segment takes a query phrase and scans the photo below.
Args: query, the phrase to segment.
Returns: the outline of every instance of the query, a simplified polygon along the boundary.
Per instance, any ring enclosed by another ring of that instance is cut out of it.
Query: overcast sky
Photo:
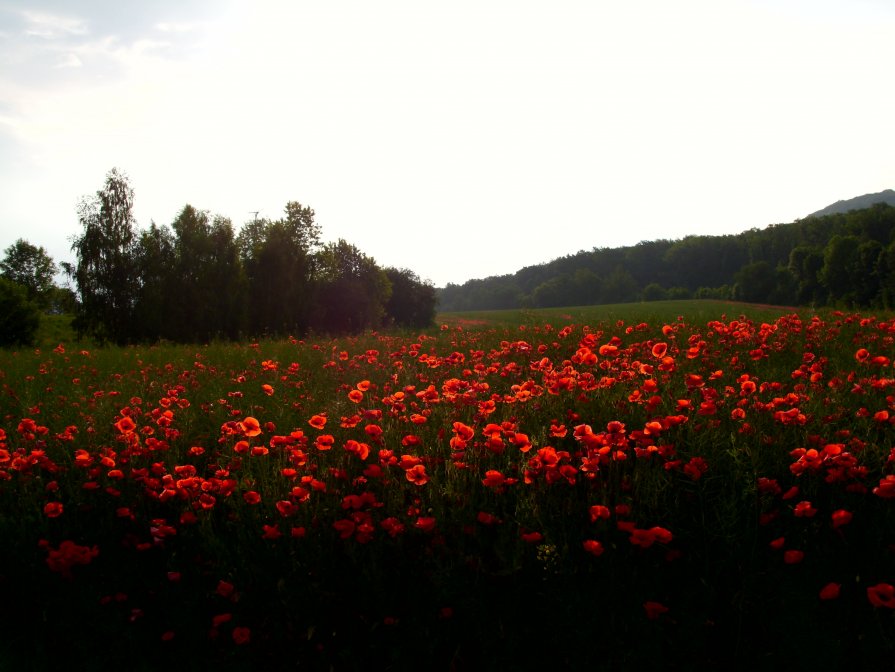
[[[697,234],[723,234],[795,220],[840,199],[895,187],[895,3],[885,0],[784,0],[396,1],[50,0],[0,1],[0,250],[23,237],[62,261],[73,261],[70,238],[81,231],[76,210],[80,198],[100,190],[109,169],[118,167],[131,178],[139,226],[170,224],[186,203],[231,218],[237,229],[254,214],[277,219],[290,199],[314,208],[326,242],[344,238],[383,266],[408,267],[437,286],[507,273],[582,250]]]

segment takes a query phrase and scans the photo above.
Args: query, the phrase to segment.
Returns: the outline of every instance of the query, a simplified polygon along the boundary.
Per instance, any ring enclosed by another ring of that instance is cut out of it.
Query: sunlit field
[[[439,315],[438,328],[422,333],[367,333],[361,337],[102,349],[72,340],[0,355],[0,669],[279,669],[699,669],[875,669],[895,655],[895,322],[892,315],[802,311],[711,302],[667,302],[590,308]]]

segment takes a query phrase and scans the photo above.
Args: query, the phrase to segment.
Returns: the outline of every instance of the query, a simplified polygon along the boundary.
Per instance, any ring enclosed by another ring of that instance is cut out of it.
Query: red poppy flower
[[[591,539],[583,541],[583,547],[585,551],[595,556],[599,556],[603,554],[604,550],[603,545],[599,541]]]
[[[663,614],[669,611],[669,610],[666,606],[659,602],[652,601],[648,601],[643,604],[644,610],[648,619],[652,620],[656,620]]]
[[[233,584],[229,582],[224,580],[220,580],[216,588],[216,593],[221,596],[227,598],[231,597],[236,589]]]
[[[885,607],[891,609],[895,609],[895,587],[887,583],[881,583],[867,587],[867,595],[868,599],[874,607]]]
[[[837,599],[840,594],[840,584],[834,582],[830,582],[821,589],[819,596],[821,600],[830,600]]]
[[[436,524],[436,519],[433,517],[418,517],[418,518],[414,525],[416,528],[428,533],[434,531]]]
[[[63,512],[63,507],[62,503],[58,502],[48,502],[44,507],[44,511],[45,515],[49,518],[55,518],[60,516]]]
[[[426,484],[429,479],[425,469],[425,466],[421,464],[417,464],[406,471],[405,474],[407,480],[417,486],[422,486]]]
[[[787,564],[797,564],[801,562],[804,558],[804,551],[792,549],[785,551],[784,556],[784,562]]]
[[[232,613],[223,613],[215,615],[212,619],[212,623],[213,627],[217,628],[226,623],[232,621]]]
[[[895,475],[890,474],[879,480],[879,485],[872,490],[873,494],[886,499],[890,499],[895,498]]]
[[[262,534],[262,538],[268,540],[276,540],[282,536],[282,532],[277,525],[271,525],[265,524],[261,527],[263,528]]]
[[[610,511],[607,506],[599,505],[594,505],[589,508],[589,516],[591,522],[595,522],[600,519],[608,519],[611,515]]]
[[[843,509],[835,510],[831,515],[832,523],[833,528],[838,528],[852,521],[853,513]]]
[[[334,444],[335,438],[331,435],[325,434],[317,437],[315,441],[315,445],[318,450],[323,451],[330,450]]]
[[[251,632],[248,627],[238,626],[232,630],[232,640],[238,645],[244,645],[249,643],[251,638]]]
[[[261,434],[260,424],[257,419],[251,416],[247,416],[240,424],[242,430],[245,436],[250,437],[254,437]]]
[[[126,435],[131,433],[137,428],[136,424],[129,416],[125,416],[115,423],[115,427],[119,433]]]
[[[321,430],[325,427],[327,420],[326,416],[322,414],[315,414],[308,421],[311,426],[318,430]]]

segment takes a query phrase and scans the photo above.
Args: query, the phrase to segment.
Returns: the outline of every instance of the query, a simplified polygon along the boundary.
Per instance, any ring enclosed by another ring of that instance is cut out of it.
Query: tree
[[[313,281],[315,273],[315,253],[320,241],[320,230],[314,219],[314,210],[291,200],[285,207],[285,217],[275,221],[260,219],[246,224],[236,240],[248,282],[250,322],[255,330],[276,333],[301,333],[308,328],[313,300]]]
[[[206,342],[217,337],[237,338],[243,325],[242,317],[246,301],[244,277],[231,221],[219,216],[211,219],[208,212],[186,204],[171,226],[174,232],[173,249],[173,274],[169,282],[179,300],[171,308],[171,318],[174,322],[173,339],[182,342]]]
[[[23,286],[4,277],[0,277],[0,347],[4,347],[33,344],[40,321],[40,313],[38,307],[28,299],[27,289]]]
[[[828,291],[831,300],[848,305],[853,304],[856,300],[859,286],[863,281],[863,270],[860,265],[859,249],[862,241],[856,236],[848,235],[834,235],[824,249],[824,262],[819,274],[819,278]]]
[[[78,259],[74,274],[80,301],[79,311],[73,323],[78,333],[89,333],[100,341],[111,340],[122,344],[133,337],[135,303],[139,287],[136,251],[137,233],[133,210],[134,193],[126,176],[116,168],[107,173],[104,187],[92,197],[85,197],[79,206],[78,215],[84,232],[74,238],[72,249]]]
[[[667,290],[657,283],[651,283],[642,289],[642,300],[649,302],[667,300]]]
[[[386,268],[384,271],[392,287],[391,295],[385,305],[385,314],[396,326],[414,328],[423,328],[431,326],[434,322],[436,311],[436,296],[434,286],[428,282],[422,282],[414,272],[407,269]]]
[[[25,287],[27,291],[28,299],[44,308],[48,307],[54,284],[53,280],[58,268],[52,258],[48,255],[43,247],[37,247],[22,239],[18,239],[15,244],[5,250],[5,257],[0,263],[0,275]]]
[[[179,301],[172,301],[172,297],[176,297],[175,261],[176,261],[174,236],[167,226],[157,226],[153,221],[149,229],[142,232],[137,245],[136,258],[137,271],[140,281],[135,309],[136,339],[153,342],[162,338],[171,339],[175,338],[176,326],[171,315]]]
[[[333,334],[354,333],[381,326],[385,314],[385,307],[392,291],[391,284],[386,273],[376,265],[375,260],[363,254],[354,246],[341,239],[337,243],[326,244],[317,256],[317,280],[312,325],[316,330]]]
[[[795,281],[796,302],[801,305],[822,305],[826,300],[828,294],[827,290],[820,281],[820,272],[824,264],[823,251],[819,248],[805,245],[801,245],[791,249],[788,267]]]
[[[755,303],[768,303],[770,296],[776,285],[776,275],[773,267],[766,261],[758,261],[743,266],[734,276],[735,282],[733,290],[733,300]]]

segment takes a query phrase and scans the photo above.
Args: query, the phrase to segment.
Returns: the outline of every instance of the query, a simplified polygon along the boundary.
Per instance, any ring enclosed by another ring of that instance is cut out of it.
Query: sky
[[[895,3],[885,0],[508,0],[275,2],[271,0],[0,0],[0,251],[22,237],[60,261],[74,261],[71,239],[81,232],[77,204],[102,188],[109,169],[123,170],[134,190],[137,226],[169,225],[186,204],[230,218],[237,229],[255,216],[278,219],[289,200],[314,208],[324,241],[346,240],[383,267],[408,268],[437,287],[509,273],[584,250],[632,245],[645,240],[728,234],[794,221],[838,200],[895,187],[895,39]]]

